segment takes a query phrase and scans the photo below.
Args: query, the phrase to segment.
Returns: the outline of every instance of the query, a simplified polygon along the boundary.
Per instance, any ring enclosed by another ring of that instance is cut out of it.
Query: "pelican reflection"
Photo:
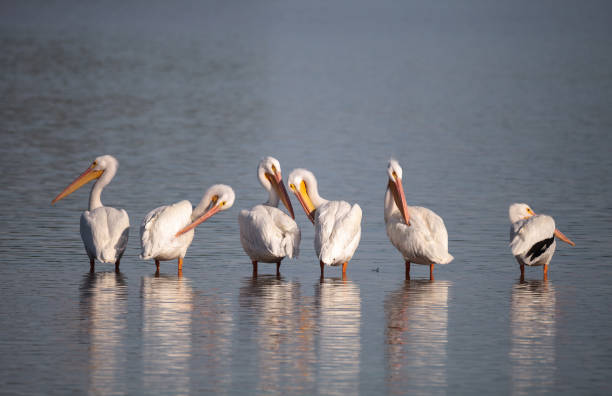
[[[81,287],[81,311],[86,319],[89,342],[89,387],[89,394],[111,394],[122,393],[126,387],[126,378],[122,369],[127,365],[126,339],[127,317],[127,287],[125,279],[121,273],[111,272],[95,272],[84,275]]]
[[[512,378],[513,394],[531,394],[548,390],[554,385],[555,369],[555,331],[556,324],[555,311],[556,297],[555,290],[550,281],[532,280],[515,284],[512,289],[511,314],[511,341],[510,358],[512,366]]]
[[[407,392],[429,394],[436,390],[446,389],[447,383],[448,305],[448,291],[452,284],[450,281],[405,280],[399,289],[389,294],[385,300],[387,371],[387,380],[390,394],[403,394]]]
[[[312,299],[302,295],[299,283],[285,280],[279,276],[260,276],[246,278],[240,290],[240,304],[243,315],[240,321],[241,331],[247,338],[255,338],[249,343],[257,345],[254,356],[245,356],[249,366],[257,368],[257,391],[265,393],[312,393],[315,388],[314,322],[312,308]]]
[[[231,386],[232,362],[232,335],[234,326],[232,315],[231,302],[215,289],[207,289],[206,292],[195,292],[194,312],[192,318],[192,333],[194,337],[192,348],[196,352],[198,359],[197,374],[191,377],[191,389],[197,389],[198,393],[211,394],[227,393]]]
[[[192,353],[192,327],[193,293],[190,281],[187,278],[167,275],[142,278],[141,293],[143,309],[142,338],[143,349],[142,354],[143,376],[143,388],[146,393],[160,393],[184,394],[189,393],[190,385],[190,376],[189,365]]]
[[[319,342],[317,347],[318,369],[317,378],[318,394],[359,394],[361,340],[360,336],[361,318],[361,301],[359,287],[353,281],[337,278],[326,278],[315,285],[315,305],[317,312],[316,318],[319,331]]]

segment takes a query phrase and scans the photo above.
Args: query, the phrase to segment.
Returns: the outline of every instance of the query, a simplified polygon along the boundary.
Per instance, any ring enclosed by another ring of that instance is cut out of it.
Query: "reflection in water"
[[[195,378],[191,375],[192,388],[196,393],[217,394],[227,391],[231,386],[232,342],[233,323],[232,316],[232,311],[229,301],[221,296],[217,290],[212,289],[209,294],[196,294],[197,302],[194,307],[192,333],[195,337],[193,348],[198,359],[196,363],[197,370]],[[197,387],[192,383],[197,381]]]
[[[283,280],[278,276],[260,276],[253,278],[246,278],[240,292],[240,306],[249,309],[249,315],[254,319],[253,327],[245,321],[240,322],[248,326],[247,330],[255,339],[257,346],[257,391],[264,393],[298,393],[313,389],[315,383],[314,322],[311,311],[312,301],[300,294],[300,283]]]
[[[317,378],[318,393],[327,394],[358,394],[359,388],[361,340],[360,336],[361,316],[361,307],[360,292],[358,286],[350,281],[333,278],[327,278],[315,285],[315,304],[317,311],[319,334],[319,342],[317,350],[318,360],[318,373]]]
[[[89,394],[112,394],[123,393],[126,385],[123,370],[127,363],[126,343],[127,313],[127,288],[125,280],[121,273],[109,272],[100,272],[96,273],[87,273],[83,278],[81,289],[81,304],[82,312],[88,320],[89,350]]]
[[[387,380],[390,394],[405,394],[409,389],[411,393],[431,393],[435,390],[445,390],[447,385],[448,304],[448,291],[452,283],[448,281],[406,280],[400,289],[389,294],[385,301],[387,358],[388,362]]]
[[[189,365],[192,352],[192,324],[193,294],[189,279],[182,277],[163,275],[158,277],[143,277],[141,293],[143,308],[142,338],[143,348],[142,356],[143,374],[143,389],[148,393],[169,392],[173,394],[188,394],[190,387],[190,378]]]
[[[512,374],[513,394],[532,394],[539,391],[550,390],[554,383],[555,367],[555,304],[556,300],[555,291],[550,281],[535,281],[521,282],[513,286],[511,308],[511,342],[510,358],[512,365]]]

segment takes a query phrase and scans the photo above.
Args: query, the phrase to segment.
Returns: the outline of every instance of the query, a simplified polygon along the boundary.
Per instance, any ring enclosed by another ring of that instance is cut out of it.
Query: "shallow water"
[[[0,35],[1,227],[0,250],[0,386],[10,394],[150,394],[227,393],[376,394],[575,393],[608,394],[612,391],[612,287],[612,183],[611,168],[612,40],[606,4],[501,4],[475,1],[461,3],[344,4],[283,3],[183,4],[179,7],[131,2],[114,8],[51,4],[2,6]],[[330,268],[322,284],[314,252],[312,227],[293,200],[303,237],[299,259],[282,263],[280,279],[273,275],[275,266],[262,264],[256,280],[238,239],[237,211],[265,201],[266,195],[255,177],[256,164],[264,154],[279,158],[285,177],[296,167],[310,168],[318,178],[322,197],[358,202],[364,211],[362,240],[343,281],[338,268]],[[453,263],[436,267],[436,280],[429,283],[427,267],[413,266],[413,280],[405,282],[403,261],[386,237],[382,210],[388,157],[394,156],[402,163],[408,203],[430,207],[445,219]],[[79,233],[79,215],[87,206],[88,187],[51,206],[50,201],[98,155],[112,153],[121,162],[118,174],[102,195],[103,204],[127,209],[133,227],[119,275],[100,263],[91,275]],[[138,228],[144,215],[154,207],[184,199],[197,203],[208,186],[221,182],[232,185],[238,196],[235,205],[198,228],[180,279],[174,262],[164,262],[157,278],[153,263],[139,260]],[[576,247],[558,243],[546,283],[539,268],[528,268],[525,284],[518,281],[519,269],[507,246],[509,203],[527,201],[535,211],[550,214]]]

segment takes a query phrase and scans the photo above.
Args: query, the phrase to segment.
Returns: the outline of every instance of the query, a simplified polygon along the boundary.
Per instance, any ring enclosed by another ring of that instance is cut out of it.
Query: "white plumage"
[[[339,265],[349,261],[352,257],[358,246],[360,241],[362,212],[358,204],[351,205],[345,201],[328,201],[318,207],[315,213],[315,234],[314,243],[315,251],[320,261],[327,265]]]
[[[90,269],[94,271],[95,259],[103,263],[114,263],[117,271],[119,267],[120,261],[127,245],[129,233],[129,218],[126,210],[103,206],[101,202],[101,193],[103,189],[114,177],[118,168],[118,161],[110,155],[105,155],[96,158],[90,166],[55,198],[52,203],[56,202],[69,195],[90,181],[98,179],[90,191],[89,210],[83,212],[80,221],[80,232],[85,248],[90,260]]]
[[[546,215],[536,215],[528,205],[523,203],[515,203],[509,206],[509,218],[511,223],[510,232],[510,245],[512,253],[517,260],[521,268],[521,277],[524,277],[524,265],[533,266],[544,266],[544,278],[547,279],[547,268],[554,254],[556,247],[555,236],[567,243],[573,245],[575,244],[556,229],[554,218]]]
[[[351,259],[359,244],[361,233],[362,210],[358,204],[351,205],[344,201],[329,201],[319,196],[316,178],[310,171],[303,169],[296,169],[290,173],[288,181],[291,189],[295,194],[300,202],[307,216],[315,226],[314,248],[321,265],[321,276],[324,276],[324,266],[334,266],[342,264],[342,273],[345,274],[347,263]]]
[[[193,209],[190,201],[184,200],[171,205],[162,206],[153,210],[146,215],[140,227],[141,245],[141,259],[154,259],[157,267],[159,272],[159,261],[178,259],[179,274],[182,269],[182,262],[193,239],[195,226],[206,220],[219,211],[228,209],[233,205],[235,198],[234,192],[228,185],[212,185],[206,192],[198,206]]]
[[[142,253],[140,257],[145,260],[154,259],[162,261],[171,260],[181,257],[184,258],[189,247],[193,239],[195,232],[191,230],[177,237],[174,235],[180,230],[191,223],[193,210],[190,201],[184,200],[174,204],[158,207],[147,214],[142,223],[140,229]]]
[[[239,212],[240,240],[245,252],[253,262],[253,273],[257,274],[257,262],[277,263],[277,275],[279,271],[280,263],[285,257],[294,258],[298,256],[301,236],[299,228],[293,218],[293,209],[282,180],[280,164],[275,158],[266,157],[258,164],[258,178],[263,187],[269,192],[269,200],[263,204],[257,205],[249,210],[243,210]],[[289,216],[277,208],[279,200],[283,201],[292,216]]]
[[[387,171],[389,179],[388,187],[386,191],[384,205],[385,209],[384,214],[387,234],[391,242],[401,253],[406,263],[406,277],[409,278],[410,263],[430,265],[430,278],[433,278],[433,264],[448,264],[453,260],[453,256],[448,253],[448,235],[442,218],[428,208],[406,205],[405,197],[402,184],[402,169],[398,162],[392,159],[389,163]]]

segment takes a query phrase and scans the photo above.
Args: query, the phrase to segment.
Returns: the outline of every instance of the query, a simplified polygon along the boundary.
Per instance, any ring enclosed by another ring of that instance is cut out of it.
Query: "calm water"
[[[86,7],[79,2],[2,4],[0,16],[0,204],[0,392],[12,394],[183,394],[214,393],[303,394],[536,394],[612,393],[612,175],[612,31],[606,2],[480,2],[331,3],[267,2],[186,2],[171,7],[161,3],[118,2]],[[279,158],[285,175],[298,166],[314,171],[323,197],[359,202],[364,212],[362,241],[343,281],[337,268],[328,269],[325,281],[319,282],[312,227],[294,200],[303,236],[300,259],[283,263],[279,280],[272,266],[262,265],[256,280],[238,239],[238,211],[266,200],[255,176],[256,165],[264,154]],[[436,282],[429,282],[426,267],[413,267],[413,281],[403,281],[404,262],[385,236],[382,210],[388,157],[395,156],[403,166],[407,202],[429,207],[445,218],[453,263],[436,267]],[[106,264],[91,274],[79,234],[79,215],[87,206],[88,187],[51,207],[50,201],[97,156],[108,153],[120,159],[120,171],[101,197],[105,204],[127,209],[132,224],[130,240],[118,275]],[[235,206],[198,228],[180,279],[174,262],[162,263],[162,276],[156,277],[153,263],[139,260],[138,225],[151,208],[185,199],[198,202],[208,185],[229,183],[238,194]],[[509,203],[527,201],[535,211],[550,214],[577,246],[558,245],[547,282],[541,282],[541,268],[527,269],[527,282],[518,282],[519,269],[507,246]]]

